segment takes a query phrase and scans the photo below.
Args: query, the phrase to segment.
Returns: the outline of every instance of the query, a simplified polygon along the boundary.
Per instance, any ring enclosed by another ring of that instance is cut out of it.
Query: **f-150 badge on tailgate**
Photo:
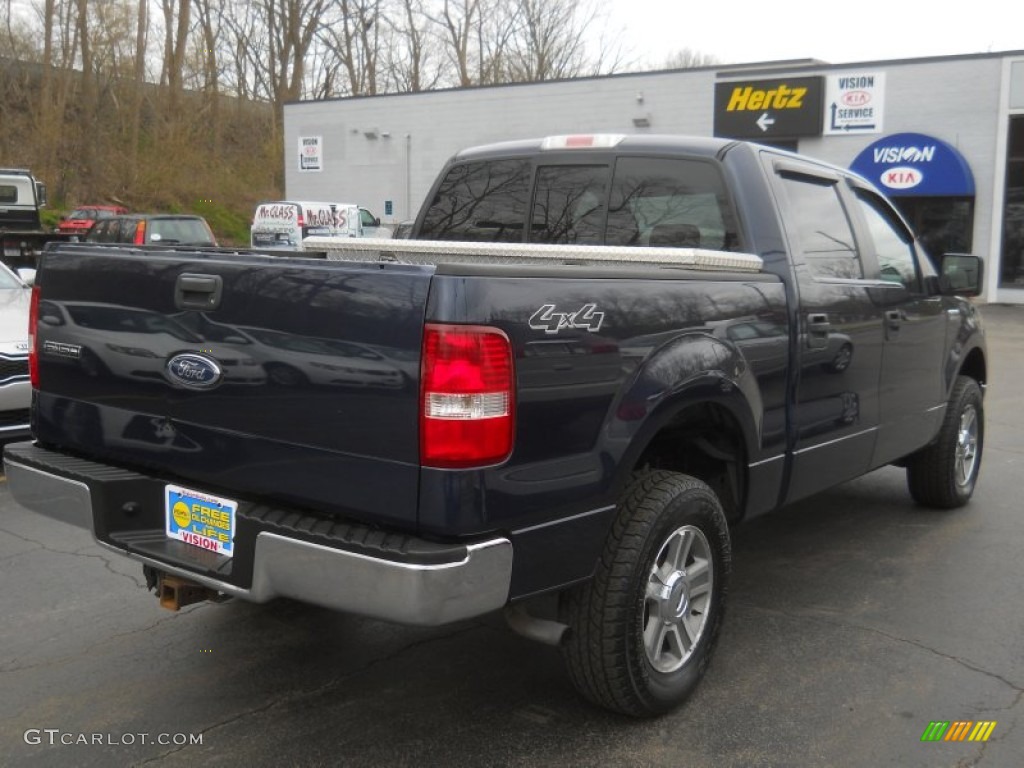
[[[192,353],[185,353],[174,356],[167,362],[167,371],[172,380],[187,387],[198,389],[207,389],[213,387],[221,380],[222,371],[219,365],[213,360],[207,357]]]
[[[531,316],[529,326],[535,330],[543,330],[547,334],[556,334],[560,331],[567,328],[584,329],[592,333],[599,332],[604,319],[604,313],[597,311],[596,304],[590,303],[583,305],[580,309],[570,312],[556,311],[556,305],[552,304],[544,305]]]

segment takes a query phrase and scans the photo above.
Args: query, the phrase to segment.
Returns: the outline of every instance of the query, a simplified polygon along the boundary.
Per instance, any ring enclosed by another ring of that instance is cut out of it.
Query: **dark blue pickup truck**
[[[572,680],[589,700],[639,717],[667,711],[689,695],[705,669],[722,622],[730,559],[730,526],[888,464],[906,466],[910,495],[920,504],[953,508],[969,501],[981,466],[987,362],[981,318],[968,299],[982,284],[978,257],[949,254],[932,261],[892,206],[863,179],[836,167],[761,146],[725,140],[597,135],[558,137],[472,149],[453,157],[431,191],[408,240],[307,241],[308,255],[284,258],[254,251],[59,244],[44,253],[34,291],[31,327],[34,441],[6,446],[5,463],[11,493],[25,507],[90,530],[100,545],[137,560],[166,607],[231,596],[261,602],[280,596],[406,624],[436,625],[503,609],[516,630],[561,646]]]

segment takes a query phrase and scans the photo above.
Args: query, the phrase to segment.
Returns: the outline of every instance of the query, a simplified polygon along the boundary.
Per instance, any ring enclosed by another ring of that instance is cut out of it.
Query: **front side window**
[[[0,204],[16,204],[18,201],[18,188],[13,185],[0,185]]]
[[[850,222],[839,198],[836,181],[808,175],[783,173],[780,177],[789,205],[790,215],[786,218],[791,238],[795,240],[794,251],[798,261],[806,264],[814,277],[823,278],[854,279],[864,277]]]
[[[424,217],[419,235],[420,239],[503,242],[523,242],[529,200],[530,164],[522,159],[484,162],[473,162],[456,165],[450,168],[437,190]]]
[[[905,229],[891,210],[882,202],[866,191],[858,189],[856,195],[861,211],[865,218],[878,261],[882,280],[899,284],[912,291],[917,291],[920,285],[912,237]]]

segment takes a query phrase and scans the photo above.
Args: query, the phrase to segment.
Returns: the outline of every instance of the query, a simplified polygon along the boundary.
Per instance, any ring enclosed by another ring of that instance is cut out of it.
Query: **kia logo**
[[[923,171],[906,165],[885,170],[881,175],[880,180],[882,185],[890,189],[899,190],[910,189],[919,185],[923,180]]]
[[[221,381],[222,371],[218,363],[207,357],[192,353],[185,353],[174,356],[167,362],[167,371],[172,381],[193,389],[208,389],[213,387]]]

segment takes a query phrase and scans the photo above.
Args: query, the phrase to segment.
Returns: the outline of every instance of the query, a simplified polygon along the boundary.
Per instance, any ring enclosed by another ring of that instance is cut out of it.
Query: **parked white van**
[[[360,237],[389,237],[388,229],[380,227],[380,220],[369,211],[354,204],[304,201],[274,201],[262,203],[256,208],[251,229],[251,246],[255,248],[267,248],[293,250],[301,250],[302,240],[309,236]]]

